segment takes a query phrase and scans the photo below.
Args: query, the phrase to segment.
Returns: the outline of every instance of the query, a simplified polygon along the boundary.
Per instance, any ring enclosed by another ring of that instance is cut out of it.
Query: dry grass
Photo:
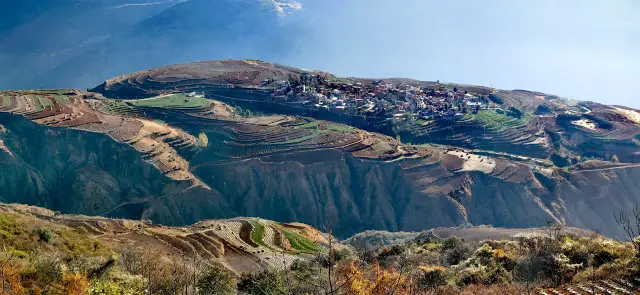
[[[640,124],[640,112],[634,110],[626,109],[615,107],[613,107],[618,113],[624,116],[631,121],[637,123],[635,124]]]
[[[587,129],[594,130],[596,129],[596,126],[595,122],[589,120],[583,119],[579,120],[570,122],[574,125],[582,127]]]

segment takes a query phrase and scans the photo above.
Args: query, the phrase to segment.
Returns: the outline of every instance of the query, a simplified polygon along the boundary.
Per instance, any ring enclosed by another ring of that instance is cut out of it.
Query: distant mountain
[[[236,57],[251,57],[276,60],[284,55],[292,48],[293,36],[299,33],[300,25],[287,22],[286,14],[299,8],[299,4],[272,0],[172,0],[166,1],[138,0],[132,1],[68,0],[25,4],[2,4],[2,11],[15,11],[15,15],[0,22],[0,68],[11,69],[11,75],[0,77],[0,89],[65,88],[83,88],[124,72],[130,72],[163,64],[181,63],[187,61]]]

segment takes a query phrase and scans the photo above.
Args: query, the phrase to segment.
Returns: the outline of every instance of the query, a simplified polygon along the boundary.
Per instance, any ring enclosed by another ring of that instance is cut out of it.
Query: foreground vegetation
[[[270,271],[242,276],[237,286],[239,291],[250,294],[536,294],[545,289],[615,278],[640,276],[640,257],[636,243],[624,243],[611,240],[596,234],[588,237],[579,236],[565,232],[561,226],[549,225],[544,235],[527,236],[501,241],[468,242],[457,238],[442,239],[434,236],[422,236],[396,245],[373,248],[365,244],[357,244],[345,249],[333,249],[309,261],[300,260],[287,271]]]
[[[10,212],[1,212],[0,220],[0,294],[195,294],[253,294],[257,295],[290,294],[537,294],[543,289],[608,279],[640,276],[640,239],[636,238],[631,242],[619,242],[594,234],[590,236],[578,236],[565,231],[562,226],[550,224],[542,234],[518,237],[507,240],[471,242],[456,238],[444,239],[425,234],[392,245],[374,246],[366,243],[366,239],[345,246],[329,237],[329,242],[321,247],[305,237],[283,228],[283,232],[294,252],[307,253],[287,268],[256,270],[252,273],[236,274],[229,271],[220,261],[206,260],[197,257],[162,255],[127,242],[125,237],[120,243],[107,243],[91,236],[81,228],[71,228],[51,220]],[[634,217],[640,218],[640,211],[636,210],[637,215],[620,215],[618,219],[630,238],[637,237]],[[263,244],[264,226],[254,220],[250,239]]]

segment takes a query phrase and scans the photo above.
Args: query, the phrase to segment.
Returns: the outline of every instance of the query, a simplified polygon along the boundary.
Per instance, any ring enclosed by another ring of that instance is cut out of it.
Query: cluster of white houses
[[[307,83],[303,78],[303,82],[278,81],[274,83],[274,89],[271,99],[282,103],[293,104],[309,108],[323,109],[329,111],[353,114],[385,116],[386,117],[401,117],[411,114],[419,117],[428,118],[438,116],[452,117],[461,116],[468,112],[476,112],[481,109],[500,109],[485,96],[460,90],[455,87],[448,89],[445,85],[436,84],[432,87],[422,87],[401,83],[397,84],[381,81],[366,82],[320,83]],[[318,80],[308,79],[314,82]]]

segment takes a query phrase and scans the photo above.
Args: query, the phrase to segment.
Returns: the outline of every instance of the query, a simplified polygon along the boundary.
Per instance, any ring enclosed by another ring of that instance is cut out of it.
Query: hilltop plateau
[[[540,226],[552,221],[619,237],[622,233],[612,215],[640,203],[638,110],[584,102],[573,102],[544,93],[397,79],[340,78],[327,73],[299,69],[251,60],[227,60],[168,66],[114,78],[89,91],[73,90],[11,91],[0,92],[0,162],[5,172],[0,176],[0,200],[27,203],[65,212],[148,220],[156,224],[187,225],[204,219],[255,216],[283,222],[302,222],[319,227],[332,219],[336,236],[345,237],[365,230],[420,231],[440,226],[489,225],[514,228]]]

